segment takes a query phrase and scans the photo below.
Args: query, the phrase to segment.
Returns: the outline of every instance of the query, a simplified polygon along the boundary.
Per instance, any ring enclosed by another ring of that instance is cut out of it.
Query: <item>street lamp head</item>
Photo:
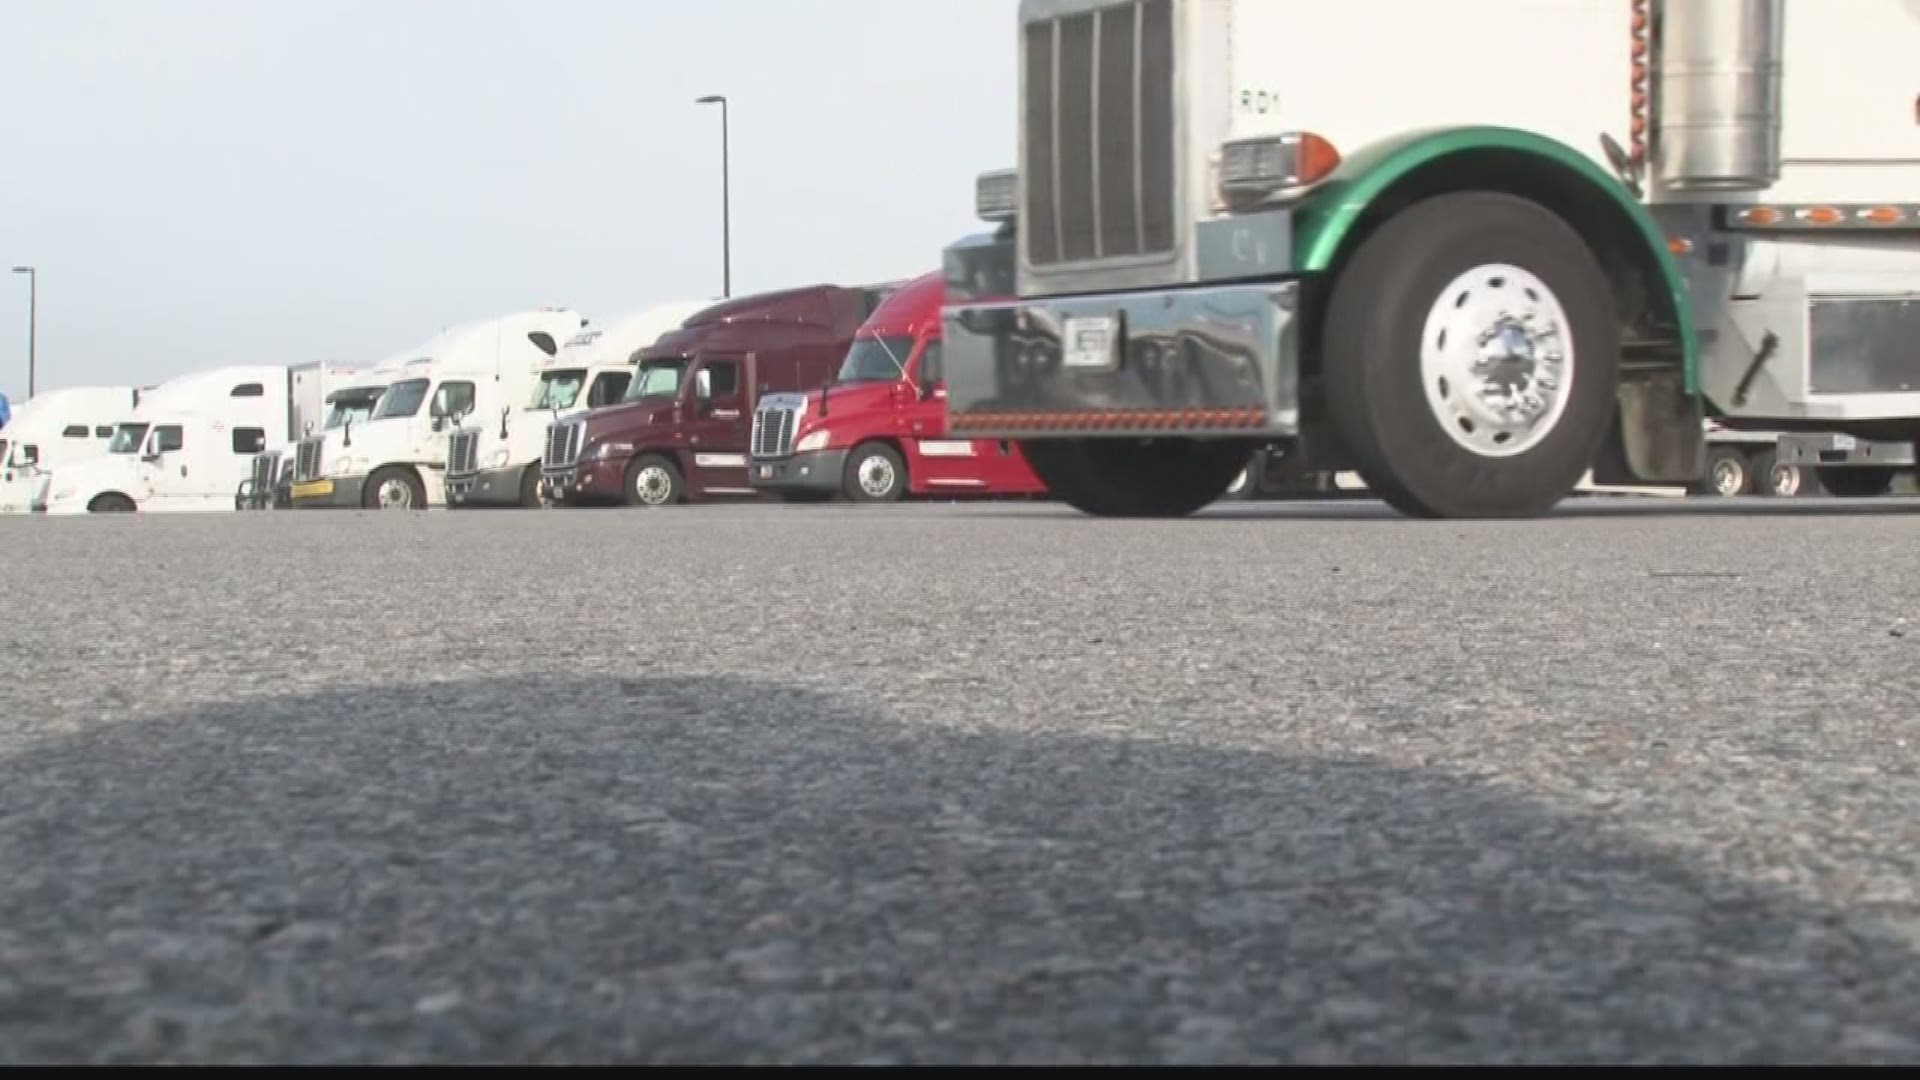
[[[707,95],[696,99],[696,103],[703,104],[712,104],[717,103],[722,104],[726,104],[726,98],[722,95]]]
[[[28,266],[16,266],[12,268],[12,273],[20,273],[31,274],[35,272],[35,268]]]

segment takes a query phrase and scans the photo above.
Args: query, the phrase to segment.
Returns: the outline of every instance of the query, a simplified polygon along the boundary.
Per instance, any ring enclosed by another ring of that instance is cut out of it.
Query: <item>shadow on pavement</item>
[[[1654,518],[1768,517],[1781,518],[1899,515],[1920,517],[1920,499],[1899,496],[1870,499],[1809,498],[1803,499],[1734,499],[1604,496],[1574,498],[1563,501],[1541,520],[1580,518],[1613,518],[1631,520]],[[1319,520],[1399,522],[1413,527],[1458,524],[1454,521],[1434,522],[1403,515],[1375,498],[1346,498],[1334,500],[1257,500],[1217,503],[1182,521],[1224,523],[1269,520]],[[1063,520],[1077,519],[1096,520],[1060,502],[1040,507],[996,511],[993,516],[1004,519]]]
[[[0,1060],[17,1061],[1519,1061],[1858,1061],[1920,1058],[1920,966],[1891,931],[1759,886],[1700,873],[1676,858],[1483,782],[1383,767],[1109,739],[957,732],[864,713],[828,696],[746,680],[500,680],[247,701],[209,711],[120,722],[0,761]]]

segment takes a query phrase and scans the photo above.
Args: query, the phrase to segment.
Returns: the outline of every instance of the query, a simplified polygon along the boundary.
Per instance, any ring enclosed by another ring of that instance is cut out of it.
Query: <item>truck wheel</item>
[[[626,471],[625,498],[628,505],[652,507],[671,505],[684,501],[685,485],[679,471],[672,461],[664,456],[649,454],[637,458]]]
[[[418,476],[412,469],[401,466],[387,466],[375,471],[369,478],[363,492],[363,506],[368,509],[391,510],[425,509],[426,503],[424,487]]]
[[[1886,495],[1891,491],[1895,470],[1891,467],[1825,467],[1816,469],[1817,478],[1823,487],[1834,496],[1844,498],[1872,498]]]
[[[538,509],[544,505],[541,493],[541,467],[538,461],[523,467],[519,490],[519,505],[524,508]]]
[[[1497,193],[1469,192],[1429,198],[1389,220],[1362,244],[1334,285],[1324,333],[1325,378],[1331,417],[1356,455],[1365,485],[1403,513],[1425,517],[1521,517],[1543,515],[1570,492],[1591,466],[1614,408],[1620,346],[1610,286],[1581,237],[1555,215],[1528,200]]]
[[[1778,462],[1776,450],[1764,447],[1751,457],[1752,488],[1755,493],[1763,496],[1779,498],[1792,498],[1800,495],[1803,484],[1803,474],[1798,467]]]
[[[1736,446],[1712,447],[1708,452],[1705,473],[1695,490],[1695,494],[1723,497],[1737,497],[1748,493],[1754,486],[1755,469],[1750,465],[1748,457]]]
[[[1126,517],[1177,517],[1189,515],[1218,500],[1249,460],[1249,445],[1238,440],[1130,439],[1074,439],[1020,442],[1020,450],[1049,493],[1080,511],[1097,516]]]
[[[88,509],[90,513],[117,513],[134,512],[136,507],[133,501],[127,496],[117,493],[105,493],[94,498],[89,504]]]
[[[847,459],[843,479],[843,491],[853,502],[892,502],[901,499],[907,487],[907,473],[905,463],[899,454],[886,444],[872,442],[859,445]]]

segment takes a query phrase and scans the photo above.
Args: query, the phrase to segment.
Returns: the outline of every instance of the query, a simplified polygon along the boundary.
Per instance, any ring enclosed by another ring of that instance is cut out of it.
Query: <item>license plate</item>
[[[1113,316],[1087,316],[1066,318],[1063,330],[1063,366],[1071,368],[1103,368],[1115,366],[1119,335],[1117,318]]]
[[[774,472],[773,467],[764,465],[759,467],[758,472],[759,479],[771,479]]]
[[[1857,439],[1851,435],[1837,434],[1832,437],[1832,445],[1835,450],[1844,451],[1854,451],[1857,447]]]

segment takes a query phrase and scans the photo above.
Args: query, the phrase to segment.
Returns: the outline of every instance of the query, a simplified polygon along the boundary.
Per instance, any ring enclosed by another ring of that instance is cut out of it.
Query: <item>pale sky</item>
[[[375,362],[456,323],[541,305],[572,305],[599,322],[658,301],[718,297],[720,290],[720,114],[692,99],[714,92],[731,98],[734,295],[819,281],[858,285],[935,269],[943,244],[984,227],[972,214],[973,177],[1014,163],[1016,0],[0,0],[0,269],[27,263],[39,268],[39,387],[150,382],[232,363]],[[26,393],[27,280],[0,277],[0,389],[18,403]]]

